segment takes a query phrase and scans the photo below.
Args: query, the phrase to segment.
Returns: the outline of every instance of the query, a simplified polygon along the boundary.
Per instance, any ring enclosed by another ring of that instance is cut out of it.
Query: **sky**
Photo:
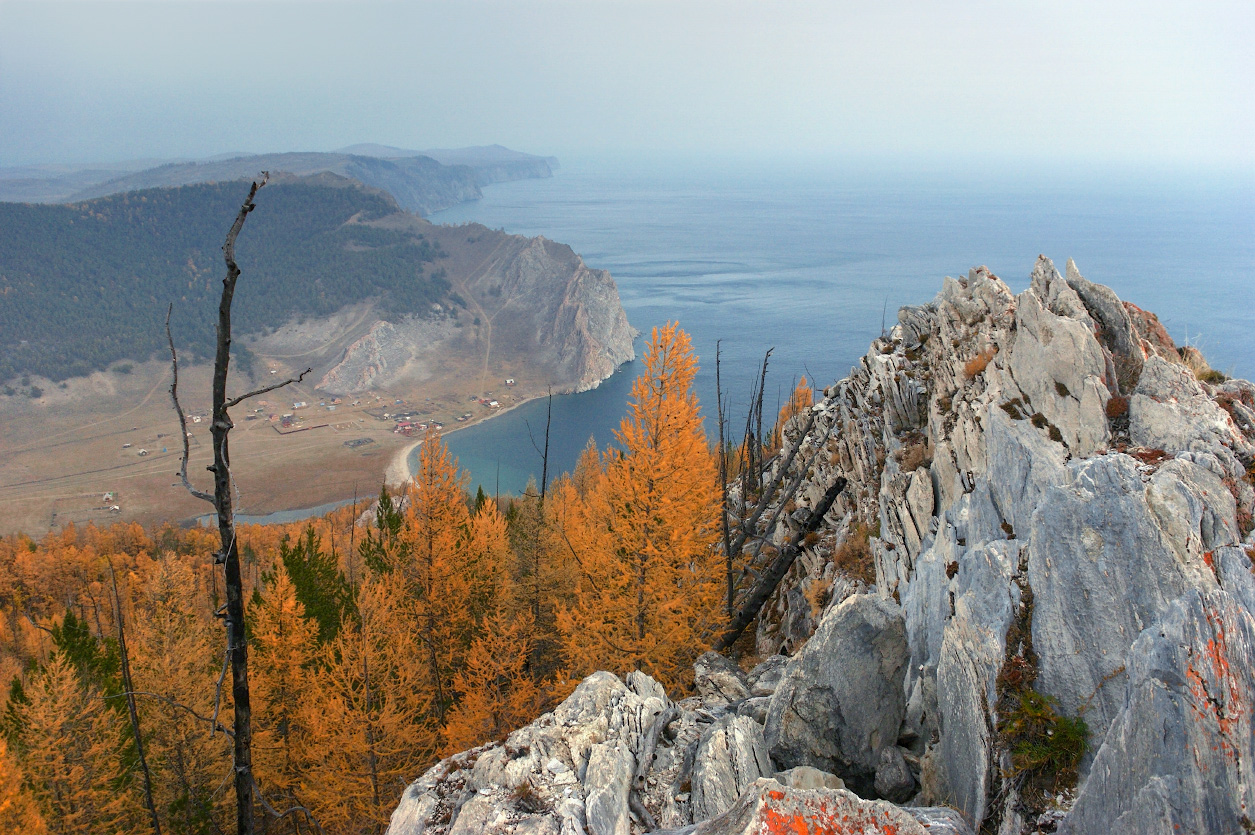
[[[1121,164],[1252,173],[1255,164],[1255,3],[1069,0],[956,2],[735,0],[662,2],[499,0],[304,2],[289,0],[118,3],[0,0],[0,166],[203,156],[236,151],[329,150],[361,141],[424,149],[496,143],[538,154],[662,153],[751,157],[766,155],[1023,165]]]

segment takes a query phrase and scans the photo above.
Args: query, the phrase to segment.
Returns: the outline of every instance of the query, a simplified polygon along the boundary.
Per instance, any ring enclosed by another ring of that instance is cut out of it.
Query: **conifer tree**
[[[83,683],[73,665],[62,654],[54,654],[26,690],[27,702],[17,707],[20,723],[18,734],[26,776],[45,819],[54,821],[58,834],[138,831],[142,827],[141,800],[118,788],[123,774],[123,741],[126,731],[120,713],[106,707],[98,692]]]
[[[446,724],[441,733],[444,743],[444,753],[448,755],[504,736],[534,719],[541,707],[541,691],[527,670],[531,648],[529,636],[532,631],[530,615],[526,613],[516,616],[503,610],[489,619],[479,637],[473,642],[466,667],[455,675],[453,686],[460,700],[448,715]]]
[[[253,681],[255,731],[254,740],[255,769],[263,793],[274,806],[279,800],[289,804],[299,800],[299,788],[308,764],[304,748],[308,731],[304,724],[309,715],[303,708],[312,693],[310,668],[318,653],[318,625],[307,618],[284,565],[279,562],[268,580],[268,588],[252,611]]]
[[[213,732],[203,717],[216,718],[219,725],[230,728],[232,716],[229,689],[217,690],[223,656],[216,652],[215,628],[205,591],[192,568],[182,560],[167,558],[154,561],[140,583],[133,613],[128,616],[130,658],[133,681],[141,692],[153,694],[138,700],[147,754],[154,773],[154,792],[165,832],[214,833],[226,827],[231,798],[218,790],[230,769],[231,740],[222,732]]]
[[[346,619],[335,639],[324,648],[323,664],[304,703],[301,721],[308,730],[306,745],[308,768],[301,786],[301,796],[327,831],[348,835],[383,832],[404,788],[433,761],[440,737],[434,719],[434,693],[425,686],[426,667],[417,652],[416,625],[405,601],[405,587],[400,572],[390,572],[364,582],[359,596],[357,620]]]
[[[418,649],[427,666],[424,685],[434,696],[433,708],[440,722],[452,700],[451,678],[460,667],[473,636],[476,615],[468,604],[474,593],[473,561],[468,544],[471,520],[465,499],[465,481],[438,435],[431,435],[421,447],[418,471],[407,489],[408,503],[400,536],[406,555],[397,567],[407,586],[420,645]]]
[[[607,451],[602,472],[568,516],[564,539],[580,573],[579,588],[574,604],[560,611],[558,620],[567,657],[576,673],[608,666],[623,673],[639,667],[674,689],[686,685],[691,661],[708,645],[718,624],[722,588],[720,560],[716,552],[719,507],[714,460],[707,445],[692,384],[697,367],[688,336],[674,324],[655,330],[644,360],[646,370],[634,383],[629,411],[616,435],[621,451]]]
[[[28,789],[23,784],[23,775],[17,762],[10,754],[6,740],[0,735],[0,832],[5,832],[23,835],[48,835],[48,829],[44,819]]]

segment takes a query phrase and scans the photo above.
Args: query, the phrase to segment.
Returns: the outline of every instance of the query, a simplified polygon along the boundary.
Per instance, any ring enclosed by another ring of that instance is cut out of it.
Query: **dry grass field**
[[[170,402],[170,365],[154,361],[135,366],[130,375],[102,372],[67,382],[65,389],[49,384],[42,399],[0,396],[0,535],[21,531],[36,537],[68,523],[135,521],[146,524],[168,521],[185,521],[211,510],[209,505],[188,495],[177,479],[181,451],[178,421]],[[469,425],[546,392],[543,382],[528,379],[520,363],[494,364],[491,382],[484,373],[482,355],[448,355],[434,374],[425,380],[342,400],[337,405],[312,387],[319,375],[241,404],[232,411],[231,457],[239,490],[238,512],[252,514],[307,507],[377,493],[390,468],[417,439],[394,432],[396,413],[413,413],[415,421],[443,423],[445,433]],[[185,410],[203,420],[189,419],[191,481],[206,490],[212,485],[204,467],[211,462],[209,426],[210,368],[202,366],[180,371],[180,394]],[[279,359],[260,357],[276,374],[263,373],[259,386],[301,371],[306,356]],[[494,411],[471,399],[486,396],[499,400],[500,408]],[[291,414],[295,422],[286,429],[268,416]],[[516,378],[515,386],[504,386],[506,376]],[[468,413],[473,417],[461,423],[456,418]]]

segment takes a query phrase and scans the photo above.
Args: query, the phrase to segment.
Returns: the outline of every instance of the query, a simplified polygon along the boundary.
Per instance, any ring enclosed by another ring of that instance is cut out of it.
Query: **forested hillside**
[[[599,668],[646,670],[675,687],[684,686],[693,661],[721,626],[725,566],[716,549],[719,507],[714,454],[706,443],[691,385],[696,363],[686,334],[673,327],[656,332],[618,437],[623,450],[587,451],[576,474],[515,500],[467,496],[464,478],[438,437],[423,444],[419,473],[399,496],[387,496],[363,518],[364,503],[307,523],[239,528],[248,606],[254,765],[262,796],[276,810],[304,807],[279,823],[259,810],[266,831],[333,835],[381,834],[405,787],[441,756],[503,736],[567,695],[579,678]],[[8,690],[0,721],[0,823],[32,832],[84,833],[149,831],[153,814],[166,834],[231,831],[232,797],[221,789],[231,770],[231,740],[214,726],[231,727],[231,689],[216,690],[222,667],[222,577],[211,556],[219,545],[210,530],[68,527],[37,542],[23,535],[0,539],[0,678]],[[126,692],[135,693],[132,720]]]
[[[0,203],[0,383],[22,375],[40,375],[56,381],[106,368],[121,360],[144,360],[165,349],[164,321],[168,305],[174,304],[173,328],[177,343],[190,359],[211,353],[222,264],[223,218],[234,216],[248,183],[229,182],[132,192],[67,206]],[[448,284],[433,263],[442,253],[419,233],[371,224],[400,211],[390,196],[332,175],[280,179],[260,194],[258,211],[239,239],[238,255],[245,272],[235,304],[237,332],[245,334],[281,325],[293,317],[326,315],[364,299],[378,299],[383,315],[425,314],[448,293]]]

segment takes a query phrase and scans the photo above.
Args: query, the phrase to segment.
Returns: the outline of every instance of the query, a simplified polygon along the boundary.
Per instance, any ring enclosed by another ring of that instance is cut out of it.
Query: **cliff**
[[[545,239],[508,235],[476,225],[456,227],[426,227],[423,233],[446,253],[447,274],[454,289],[451,306],[434,317],[410,317],[396,321],[379,321],[347,348],[316,386],[333,394],[352,394],[393,386],[416,374],[431,374],[435,368],[460,363],[494,381],[523,371],[561,393],[593,389],[621,364],[634,358],[633,340],[637,332],[628,324],[614,281],[607,271],[590,269],[569,247]]]
[[[647,676],[594,674],[559,707],[508,738],[442,761],[405,791],[389,835],[474,832],[623,833],[663,830],[688,833],[823,832],[1173,833],[1251,831],[1255,794],[1255,577],[1252,572],[1255,459],[1255,385],[1212,373],[1191,349],[1178,350],[1154,317],[1086,279],[1070,261],[1064,277],[1043,256],[1018,297],[983,267],[945,285],[931,304],[908,308],[851,372],[785,429],[786,448],[769,465],[769,477],[788,460],[804,480],[793,509],[762,535],[782,544],[839,476],[850,483],[759,619],[756,643],[762,662],[747,674],[712,652],[698,659],[695,696],[673,701]]]

